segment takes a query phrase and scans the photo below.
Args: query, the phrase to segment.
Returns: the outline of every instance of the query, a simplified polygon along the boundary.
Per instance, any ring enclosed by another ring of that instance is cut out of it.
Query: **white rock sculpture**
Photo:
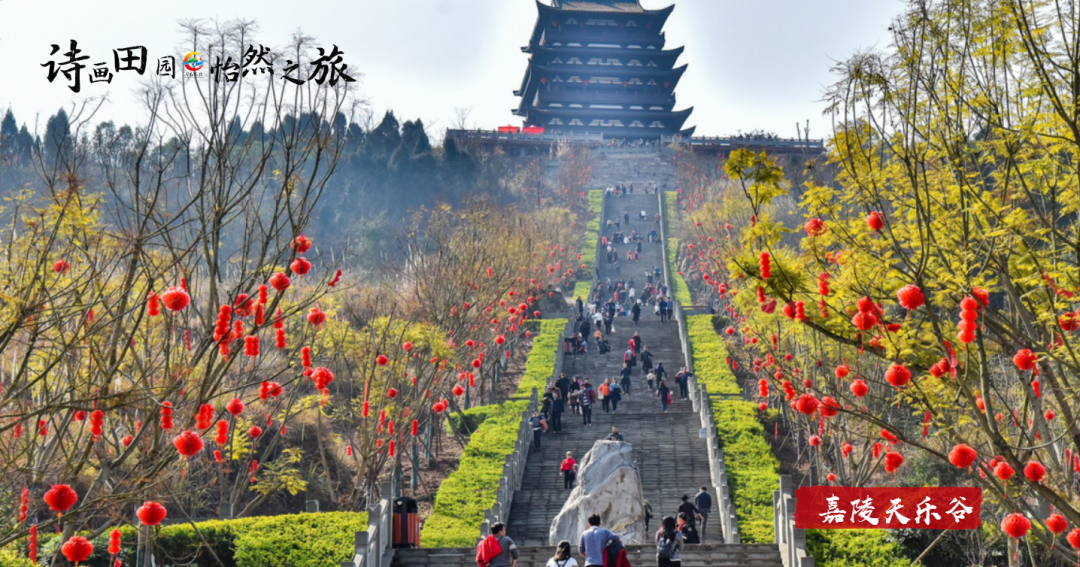
[[[549,544],[554,545],[563,540],[570,541],[575,547],[580,538],[580,534],[588,528],[588,517],[593,514],[600,514],[602,525],[621,537],[624,544],[642,544],[647,542],[644,523],[644,492],[639,471],[634,462],[632,445],[624,442],[597,441],[580,463],[578,481],[560,512],[552,522],[549,532]]]

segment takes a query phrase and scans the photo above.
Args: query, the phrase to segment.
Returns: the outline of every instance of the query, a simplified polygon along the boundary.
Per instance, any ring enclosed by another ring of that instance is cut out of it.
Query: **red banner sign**
[[[796,527],[804,529],[951,529],[955,530],[976,529],[982,524],[980,519],[982,496],[981,487],[871,487],[859,488],[849,487],[813,486],[800,488],[795,491],[796,503],[794,518]]]

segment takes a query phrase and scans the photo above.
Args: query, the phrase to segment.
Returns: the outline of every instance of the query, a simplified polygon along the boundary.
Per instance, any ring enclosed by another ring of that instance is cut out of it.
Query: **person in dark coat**
[[[641,307],[640,302],[636,302],[631,309],[632,319],[636,326],[639,322],[641,311]]]

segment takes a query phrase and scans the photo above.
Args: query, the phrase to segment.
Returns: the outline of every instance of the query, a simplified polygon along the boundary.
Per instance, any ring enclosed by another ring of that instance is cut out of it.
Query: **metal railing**
[[[537,134],[531,134],[522,132],[516,133],[500,132],[496,130],[472,130],[450,129],[446,132],[447,137],[462,140],[509,141],[550,142],[558,142],[562,141],[580,143],[602,144],[605,140],[603,134],[599,133],[579,132],[548,132]]]
[[[532,431],[528,421],[531,414],[537,407],[537,389],[533,388],[528,407],[523,411],[514,451],[506,458],[502,475],[499,482],[496,501],[492,507],[484,511],[484,521],[480,526],[479,537],[483,538],[489,534],[490,526],[500,522],[506,523],[509,517],[515,491],[520,488],[533,438]]]
[[[398,495],[393,494],[395,484],[389,481],[381,484],[380,497],[377,501],[370,503],[368,511],[369,523],[367,531],[355,533],[355,548],[353,560],[340,563],[342,567],[381,567],[389,562],[393,556],[392,541],[392,523],[393,517],[392,502]]]
[[[708,392],[705,386],[698,384],[693,365],[693,359],[683,307],[674,297],[667,255],[667,222],[664,195],[665,191],[658,191],[657,196],[661,214],[661,238],[664,281],[669,291],[670,298],[674,303],[674,313],[679,331],[680,342],[684,355],[685,366],[691,374],[688,385],[694,410],[698,412],[701,428],[700,435],[707,439],[707,447],[711,479],[716,494],[719,511],[718,517],[722,527],[724,541],[727,545],[741,543],[735,510],[731,497],[723,451],[719,445],[716,427]]]
[[[816,561],[807,553],[805,529],[796,528],[794,524],[794,516],[796,504],[793,481],[791,475],[781,475],[779,490],[774,491],[774,526],[775,540],[779,547],[784,567],[814,567]]]
[[[765,147],[799,149],[807,149],[824,150],[824,139],[798,139],[743,137],[736,136],[716,137],[693,137],[689,138],[670,136],[665,136],[661,139],[666,143],[677,142],[693,146],[726,147]]]

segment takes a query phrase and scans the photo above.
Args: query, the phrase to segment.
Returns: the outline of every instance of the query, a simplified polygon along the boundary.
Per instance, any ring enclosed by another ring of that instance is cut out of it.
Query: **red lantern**
[[[69,485],[63,484],[53,485],[44,495],[43,499],[50,509],[61,515],[73,506],[78,500],[78,494]]]
[[[832,417],[836,416],[840,408],[840,405],[834,397],[826,396],[821,401],[821,403],[818,409],[819,413],[824,417]]]
[[[228,402],[226,406],[226,410],[232,415],[236,416],[243,412],[245,405],[239,398],[234,398]]]
[[[879,231],[883,229],[884,223],[882,216],[879,212],[873,210],[866,218],[867,224],[875,231]]]
[[[905,366],[897,364],[892,364],[886,371],[884,377],[892,385],[898,388],[904,386],[911,378],[912,374]]]
[[[146,501],[141,507],[137,509],[136,514],[142,524],[149,526],[157,526],[167,517],[167,509],[159,503],[151,501]]]
[[[388,364],[389,362],[389,358],[385,355],[382,354],[378,355],[376,359],[376,363],[380,366],[384,366]]]
[[[161,294],[161,298],[162,302],[167,309],[174,312],[180,311],[186,308],[190,303],[190,297],[187,291],[180,287],[172,287]]]
[[[885,455],[885,470],[890,473],[895,472],[903,462],[904,458],[899,452],[887,451]]]
[[[249,436],[254,439],[262,435],[263,431],[260,427],[256,426],[252,426],[248,431]]]
[[[813,218],[804,223],[804,229],[809,236],[816,237],[826,232],[825,222],[819,218]]]
[[[308,314],[307,318],[310,324],[317,327],[323,324],[327,318],[326,313],[322,311],[320,307],[316,306],[311,309]]]
[[[795,409],[806,415],[811,415],[816,411],[819,405],[819,401],[812,395],[808,394],[802,394],[795,403]]]
[[[968,445],[962,443],[956,445],[950,452],[948,457],[950,462],[955,466],[962,469],[970,466],[974,463],[978,456],[976,451]]]
[[[1069,543],[1071,545],[1080,552],[1080,528],[1074,528],[1068,535],[1066,539]]]
[[[1045,524],[1048,530],[1057,535],[1062,533],[1068,529],[1068,522],[1065,517],[1060,514],[1055,513],[1045,519]]]
[[[1001,523],[1001,528],[1010,538],[1020,538],[1025,536],[1028,532],[1031,526],[1031,522],[1023,515],[1016,513],[1012,513],[1005,517]]]
[[[276,290],[280,292],[287,290],[290,286],[291,282],[287,275],[281,271],[271,276],[268,283]]]
[[[296,237],[294,241],[293,246],[298,254],[304,254],[311,248],[312,244],[312,240],[304,235],[301,235]]]
[[[203,449],[203,441],[199,435],[190,431],[183,431],[173,439],[173,443],[180,455],[186,458],[193,456]]]
[[[92,544],[85,537],[79,536],[74,536],[64,543],[61,549],[62,554],[70,561],[77,564],[86,560],[92,553],[94,549]]]
[[[1039,461],[1029,461],[1023,470],[1025,475],[1032,483],[1040,483],[1045,477],[1047,472],[1045,467]]]
[[[1029,371],[1034,370],[1038,361],[1038,356],[1029,349],[1021,349],[1013,356],[1013,361],[1017,368],[1024,371]]]
[[[297,258],[291,263],[290,268],[292,272],[298,275],[306,275],[310,271],[311,267],[311,263],[303,257]]]
[[[925,304],[925,296],[919,287],[909,284],[900,289],[896,294],[900,305],[909,310],[914,310]]]

